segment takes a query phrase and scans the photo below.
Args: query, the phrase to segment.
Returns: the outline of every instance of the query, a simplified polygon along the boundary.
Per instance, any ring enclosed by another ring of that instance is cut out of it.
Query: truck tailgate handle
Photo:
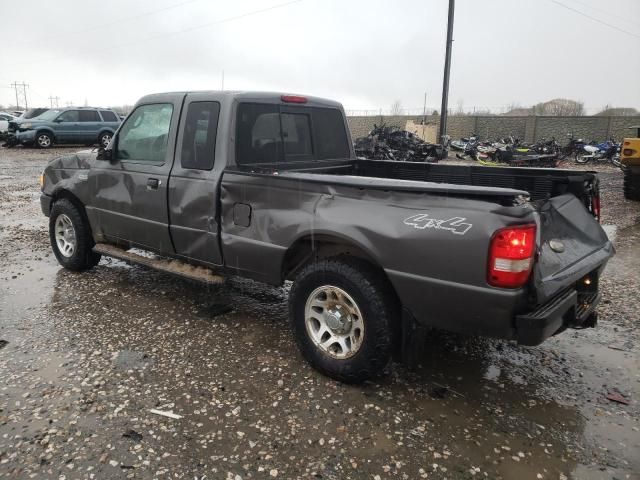
[[[160,181],[156,178],[149,178],[147,181],[147,189],[152,190],[157,190],[160,183]]]

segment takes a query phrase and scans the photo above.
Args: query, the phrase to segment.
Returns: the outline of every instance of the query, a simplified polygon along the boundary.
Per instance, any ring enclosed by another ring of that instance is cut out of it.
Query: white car
[[[16,117],[8,113],[4,112],[0,112],[0,133],[6,133],[8,130],[9,122],[11,121],[15,121]]]

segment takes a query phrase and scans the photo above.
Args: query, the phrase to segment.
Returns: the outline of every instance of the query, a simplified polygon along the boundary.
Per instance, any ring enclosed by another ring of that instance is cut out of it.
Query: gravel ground
[[[39,212],[37,178],[49,158],[77,149],[0,149],[0,478],[202,478],[445,479],[640,479],[640,350],[638,328],[640,321],[640,205],[622,199],[620,171],[600,165],[604,221],[619,250],[602,279],[603,301],[598,329],[566,332],[532,349],[510,343],[438,333],[428,339],[416,371],[395,363],[378,382],[352,387],[332,381],[311,370],[298,354],[287,321],[287,288],[273,288],[233,277],[222,286],[206,287],[105,258],[94,270],[79,275],[59,268],[49,248],[46,219]],[[607,401],[607,393],[618,391],[630,405]],[[182,418],[170,418],[151,413],[151,409],[173,412]]]

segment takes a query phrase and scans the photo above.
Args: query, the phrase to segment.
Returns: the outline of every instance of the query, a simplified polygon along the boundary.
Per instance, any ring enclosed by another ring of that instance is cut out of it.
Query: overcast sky
[[[131,104],[146,93],[175,90],[220,89],[223,69],[225,90],[269,90],[311,94],[337,99],[349,110],[388,109],[396,99],[406,108],[421,110],[425,90],[430,109],[440,105],[448,0],[296,0],[246,0],[224,1],[202,0],[55,0],[31,0],[27,3],[10,0],[0,0],[1,35],[0,60],[0,104],[15,104],[14,90],[8,85],[15,80],[28,82],[28,104],[49,106],[49,95],[59,96],[61,106],[69,102],[101,106]],[[458,0],[456,7],[450,98],[450,107],[503,109],[511,103],[526,106],[559,96],[584,101],[589,114],[606,105],[640,108],[640,0]]]

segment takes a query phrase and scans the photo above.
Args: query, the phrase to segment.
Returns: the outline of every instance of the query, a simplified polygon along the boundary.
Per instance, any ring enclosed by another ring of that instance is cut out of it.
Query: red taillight
[[[636,152],[632,149],[625,148],[624,150],[623,148],[623,154],[626,156],[634,156],[632,155]]]
[[[292,103],[303,104],[308,102],[307,98],[302,96],[292,95],[282,95],[281,97],[281,101],[287,103]]]
[[[592,206],[593,212],[592,212],[595,218],[599,221],[600,221],[601,215],[601,204],[600,197],[598,196],[594,196],[592,200]]]
[[[527,225],[504,228],[496,231],[491,240],[489,255],[488,274],[488,283],[493,286],[507,288],[517,288],[522,286],[528,281],[533,265],[536,241],[536,224]]]

